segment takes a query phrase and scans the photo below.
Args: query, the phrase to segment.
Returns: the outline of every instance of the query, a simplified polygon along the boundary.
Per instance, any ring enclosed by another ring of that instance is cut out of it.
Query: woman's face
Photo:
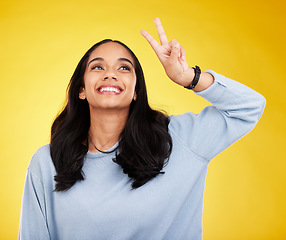
[[[96,109],[116,109],[123,110],[121,109],[129,110],[130,104],[136,95],[135,91],[136,79],[134,60],[128,51],[120,44],[113,42],[109,42],[101,45],[92,52],[88,60],[84,76],[85,88],[80,90],[79,96],[82,100],[85,96],[90,107]]]

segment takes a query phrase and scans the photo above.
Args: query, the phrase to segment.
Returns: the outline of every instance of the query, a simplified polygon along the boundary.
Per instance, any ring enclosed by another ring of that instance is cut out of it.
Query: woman
[[[209,161],[219,153],[251,130],[260,118],[266,101],[261,95],[245,86],[212,71],[200,72],[200,68],[190,68],[187,63],[184,48],[174,39],[169,43],[159,19],[155,18],[155,22],[160,39],[161,45],[149,34],[144,30],[140,33],[146,38],[157,55],[170,79],[179,85],[189,88],[213,104],[203,109],[200,114],[186,113],[179,116],[167,116],[150,108],[148,103],[143,73],[139,62],[133,52],[122,43],[110,40],[105,40],[94,45],[84,56],[79,63],[71,79],[68,95],[68,102],[65,108],[53,123],[50,145],[43,146],[33,156],[28,169],[23,198],[19,235],[19,239],[122,239],[151,240],[171,239],[202,239],[202,208],[205,179]]]

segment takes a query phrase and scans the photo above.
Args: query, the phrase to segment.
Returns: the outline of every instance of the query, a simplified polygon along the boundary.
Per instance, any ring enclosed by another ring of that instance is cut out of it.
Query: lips
[[[96,89],[99,94],[105,94],[116,95],[120,94],[123,90],[123,89],[116,85],[104,85],[100,86],[100,87]]]

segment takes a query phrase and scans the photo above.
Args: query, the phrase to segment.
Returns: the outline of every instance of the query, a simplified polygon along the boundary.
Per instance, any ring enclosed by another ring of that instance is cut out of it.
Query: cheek
[[[136,83],[132,83],[129,88],[129,94],[131,99],[133,99],[134,95],[136,91],[135,90]]]
[[[86,75],[88,76],[84,77],[84,82],[85,90],[88,94],[88,92],[93,92],[96,86],[97,80],[98,82],[97,78],[93,76],[93,77]]]
[[[95,81],[95,77],[90,74],[86,74],[84,77],[84,81],[85,85],[90,85]]]
[[[89,81],[85,81],[85,94],[87,97],[87,99],[90,94],[91,90],[91,86]]]
[[[135,92],[136,83],[137,81],[136,76],[137,75],[133,76],[130,82],[131,89],[132,88]]]

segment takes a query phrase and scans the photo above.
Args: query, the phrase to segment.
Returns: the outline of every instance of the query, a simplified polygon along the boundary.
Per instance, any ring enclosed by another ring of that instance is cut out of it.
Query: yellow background
[[[146,41],[139,33],[141,29],[147,30],[158,39],[153,21],[154,16],[160,17],[169,39],[176,38],[186,49],[189,66],[199,65],[203,70],[211,69],[247,85],[264,95],[267,100],[267,106],[261,120],[253,131],[214,159],[210,165],[206,183],[203,220],[204,240],[279,239],[286,239],[285,174],[285,102],[285,49],[285,1],[274,0],[270,1],[188,0],[161,1],[153,0],[137,1],[133,0],[117,1],[113,0],[49,1],[15,1],[2,0],[0,4],[0,69],[1,92],[0,96],[1,112],[0,124],[1,128],[0,175],[1,192],[0,203],[1,208],[0,239],[17,239],[22,194],[26,169],[33,153],[41,146],[49,142],[50,126],[55,116],[62,106],[65,98],[65,89],[78,62],[88,48],[96,42],[106,38],[118,39],[127,44],[137,55],[144,69],[150,101],[153,107],[165,109],[169,114],[178,114],[187,111],[199,112],[207,104],[205,100],[171,82],[166,76],[162,67]]]

